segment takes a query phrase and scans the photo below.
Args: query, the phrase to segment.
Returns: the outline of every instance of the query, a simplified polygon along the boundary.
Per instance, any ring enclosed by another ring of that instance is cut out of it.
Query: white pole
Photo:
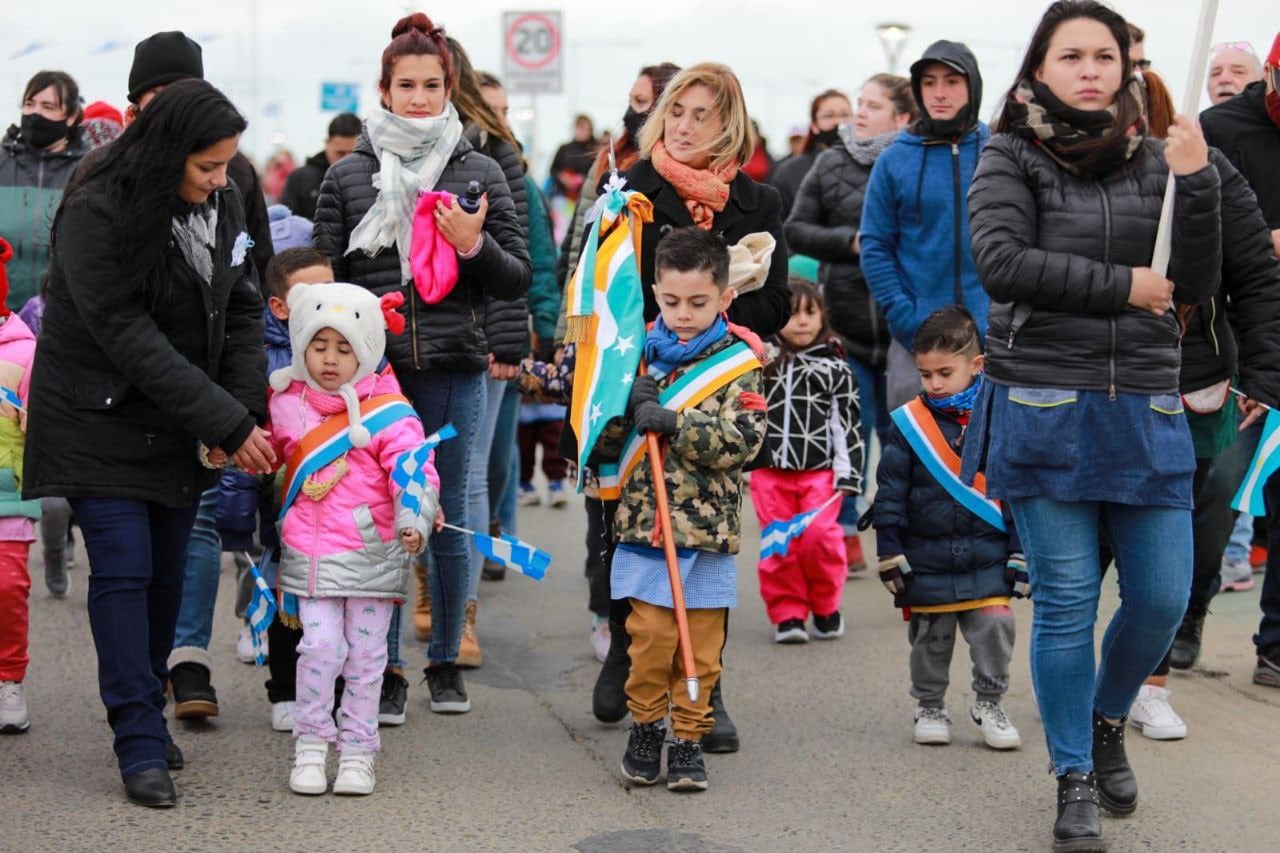
[[[1201,9],[1182,106],[1182,114],[1195,121],[1207,66],[1208,53],[1218,6],[1218,0],[1201,0]],[[1172,227],[1175,193],[1175,176],[1170,170],[1151,265],[1152,270],[1163,277],[1167,275],[1171,249]]]

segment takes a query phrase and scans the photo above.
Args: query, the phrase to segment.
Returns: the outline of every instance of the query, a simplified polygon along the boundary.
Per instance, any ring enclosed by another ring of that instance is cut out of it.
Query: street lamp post
[[[906,42],[909,38],[913,28],[909,24],[899,23],[881,23],[876,26],[877,36],[884,51],[888,64],[889,73],[897,73],[897,65]]]

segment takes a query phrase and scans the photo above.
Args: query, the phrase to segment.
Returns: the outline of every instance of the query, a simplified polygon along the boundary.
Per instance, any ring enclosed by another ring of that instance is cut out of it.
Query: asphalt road
[[[96,686],[96,664],[85,607],[86,569],[81,555],[70,598],[54,601],[44,589],[38,546],[34,548],[28,735],[0,739],[0,850],[576,850],[582,853],[866,850],[1047,850],[1056,797],[1030,686],[1027,658],[1031,606],[1018,602],[1019,636],[1006,708],[1023,735],[1024,748],[1011,754],[987,751],[966,714],[972,698],[965,650],[956,649],[949,705],[956,724],[949,748],[913,745],[905,626],[874,576],[858,577],[846,589],[847,634],[837,642],[775,647],[755,585],[756,525],[748,520],[739,580],[741,605],[731,618],[724,695],[744,738],[739,754],[708,757],[710,791],[695,795],[628,787],[618,774],[626,728],[598,724],[590,714],[590,690],[598,667],[588,642],[589,620],[582,572],[584,517],[577,503],[565,510],[522,509],[521,535],[557,556],[547,580],[539,585],[517,576],[483,586],[480,619],[486,666],[467,676],[474,711],[447,718],[429,713],[419,673],[413,672],[406,726],[385,730],[376,792],[369,798],[300,797],[287,790],[292,738],[270,730],[263,671],[235,661],[231,560],[226,560],[213,648],[222,715],[206,724],[170,723],[188,764],[176,777],[181,799],[173,811],[152,811],[125,803]],[[1191,726],[1185,741],[1157,743],[1131,732],[1129,752],[1141,785],[1141,804],[1134,818],[1104,822],[1113,851],[1259,851],[1280,849],[1275,793],[1280,789],[1280,691],[1251,685],[1252,635],[1258,615],[1256,590],[1219,596],[1208,621],[1201,667],[1172,677],[1174,704]],[[410,639],[409,656],[420,669],[423,649]],[[1104,599],[1107,614],[1116,605],[1113,580]]]

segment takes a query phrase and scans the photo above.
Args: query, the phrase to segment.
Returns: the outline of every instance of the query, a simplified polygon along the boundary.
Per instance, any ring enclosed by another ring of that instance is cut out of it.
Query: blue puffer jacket
[[[1021,550],[1008,511],[1004,512],[1009,533],[1001,532],[962,507],[928,471],[895,424],[886,442],[877,471],[878,489],[872,511],[880,559],[904,554],[912,570],[904,594],[895,597],[895,607],[913,607],[943,605],[1011,594],[1012,586],[1004,579],[1008,554]],[[958,451],[965,430],[954,417],[931,408],[943,436]]]
[[[989,300],[979,280],[971,251],[967,195],[981,152],[991,134],[986,125],[979,122],[978,127],[954,143],[927,139],[906,131],[879,157],[872,170],[863,204],[860,232],[861,268],[871,292],[885,314],[892,336],[908,350],[921,323],[937,308],[962,303],[974,317],[985,335]]]

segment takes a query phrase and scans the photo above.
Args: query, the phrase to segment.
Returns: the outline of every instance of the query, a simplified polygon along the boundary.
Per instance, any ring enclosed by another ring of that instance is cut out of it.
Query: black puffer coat
[[[968,196],[974,258],[981,281],[992,301],[986,347],[986,372],[996,382],[1026,386],[1159,394],[1179,388],[1180,327],[1173,311],[1159,317],[1127,305],[1134,268],[1150,266],[1168,171],[1161,142],[1148,139],[1128,163],[1099,179],[1084,179],[1066,172],[1033,143],[1009,134],[994,135],[983,153]],[[1210,165],[1196,173],[1178,178],[1169,278],[1174,282],[1176,302],[1197,305],[1219,290],[1222,263],[1219,172],[1214,164],[1226,162],[1219,152],[1211,151]]]
[[[936,606],[1011,594],[1012,590],[1004,575],[1009,553],[1021,550],[1017,538],[999,530],[961,506],[930,473],[895,424],[888,437],[877,470],[877,491],[871,513],[877,536],[877,550],[881,558],[904,555],[912,568],[904,594],[894,597],[896,607]],[[943,436],[959,455],[964,428],[952,415],[930,409]],[[1005,517],[1008,530],[1014,530],[1006,510]]]
[[[475,151],[466,139],[460,140],[435,189],[465,195],[469,181],[476,180],[488,195],[489,209],[484,225],[483,247],[473,259],[459,259],[459,280],[454,290],[435,306],[422,304],[412,283],[402,280],[399,253],[394,245],[370,257],[362,251],[345,255],[351,234],[377,198],[371,179],[381,166],[366,132],[352,153],[331,167],[325,177],[317,204],[313,245],[331,259],[336,279],[362,285],[378,295],[398,291],[405,293],[407,325],[402,335],[388,335],[387,354],[397,373],[419,370],[478,372],[487,368],[489,348],[484,331],[486,297],[515,299],[525,295],[531,280],[531,264],[504,174],[493,160]]]
[[[517,366],[523,357],[529,353],[529,312],[527,298],[523,296],[515,300],[503,300],[487,297],[484,328],[490,351],[498,362]],[[507,182],[527,249],[529,232],[528,201],[521,158],[513,145],[503,139],[488,135],[473,124],[468,127],[466,137],[479,152],[493,159],[502,170]]]
[[[1280,229],[1280,147],[1280,128],[1267,112],[1265,102],[1266,82],[1258,81],[1246,87],[1241,94],[1202,112],[1200,117],[1205,137],[1211,146],[1219,148],[1244,176],[1257,196],[1263,217],[1270,229]]]
[[[778,190],[782,206],[782,215],[785,220],[792,212],[801,185],[821,153],[818,149],[789,157],[777,164],[767,182]],[[788,246],[793,252],[800,251],[796,246]]]
[[[330,165],[326,153],[322,151],[305,160],[304,164],[295,169],[287,178],[279,200],[280,204],[287,206],[293,214],[310,220],[314,219],[316,204],[323,179]]]
[[[1184,395],[1232,378],[1238,369],[1243,387],[1253,397],[1273,407],[1280,403],[1280,262],[1274,255],[1270,232],[1259,209],[1256,198],[1243,177],[1230,162],[1216,161],[1221,177],[1221,212],[1223,251],[1222,286],[1210,300],[1195,307],[1188,316],[1182,342],[1181,391]]]
[[[117,258],[119,209],[92,180],[66,199],[55,225],[50,282],[32,377],[24,482],[24,497],[116,497],[156,502],[169,507],[190,507],[218,476],[197,462],[197,441],[233,452],[266,417],[266,366],[262,302],[247,255],[236,259],[233,249],[247,227],[238,191],[231,185],[217,192],[218,216],[212,283],[202,282],[172,240],[149,285],[155,299],[122,284]]]
[[[794,251],[820,260],[819,279],[827,315],[833,329],[842,337],[848,352],[863,362],[877,366],[884,364],[891,339],[883,313],[870,292],[853,244],[861,223],[862,209],[871,168],[855,161],[845,146],[841,144],[821,153],[800,186],[785,226],[788,247]]]

